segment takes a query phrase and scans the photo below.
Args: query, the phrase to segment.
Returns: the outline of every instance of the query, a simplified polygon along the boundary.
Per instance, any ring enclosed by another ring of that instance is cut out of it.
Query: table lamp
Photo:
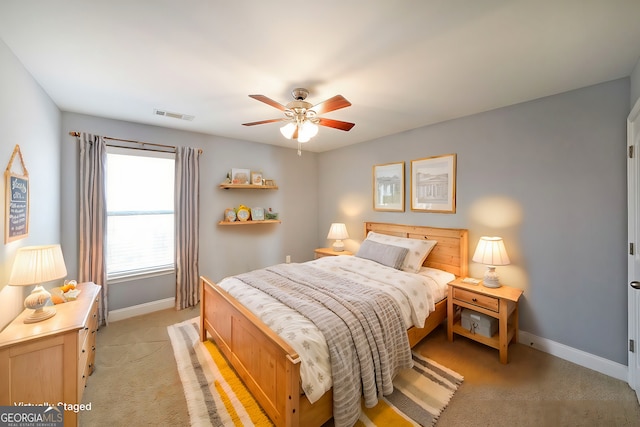
[[[349,236],[346,227],[344,223],[332,223],[328,234],[326,239],[336,239],[332,247],[334,251],[339,252],[344,251],[344,245],[341,239],[345,239],[349,238]]]
[[[506,265],[511,264],[505,248],[502,237],[490,237],[484,236],[480,238],[472,260],[476,262],[487,265],[487,270],[484,275],[483,282],[484,286],[492,288],[497,288],[501,286],[499,282],[499,277],[496,271],[496,266],[501,265]]]
[[[47,282],[65,277],[67,272],[60,245],[53,245],[35,246],[18,248],[8,284],[15,286],[22,286],[37,285],[24,301],[25,308],[34,309],[33,313],[24,319],[24,323],[35,323],[49,318],[57,314],[54,307],[44,307],[50,299],[50,293],[43,288],[41,284]]]

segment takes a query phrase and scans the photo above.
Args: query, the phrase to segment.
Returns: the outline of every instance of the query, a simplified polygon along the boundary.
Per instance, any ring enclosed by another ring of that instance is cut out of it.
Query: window
[[[106,265],[108,278],[113,279],[172,270],[174,266],[174,175],[175,157],[173,153],[160,153],[111,147],[107,148],[106,180],[107,228],[107,255]]]

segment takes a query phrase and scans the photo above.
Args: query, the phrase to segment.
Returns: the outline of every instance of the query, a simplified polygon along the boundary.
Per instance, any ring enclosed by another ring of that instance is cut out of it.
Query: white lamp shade
[[[340,240],[349,238],[348,232],[344,223],[332,223],[328,234],[326,239],[333,239]]]
[[[66,276],[67,272],[63,256],[60,245],[46,245],[44,246],[35,246],[19,248],[17,252],[8,283],[15,286],[25,286],[38,284],[62,278]]]
[[[511,264],[505,248],[502,237],[489,237],[483,236],[478,243],[477,247],[472,259],[474,261],[482,264],[495,266],[500,265],[506,265]]]

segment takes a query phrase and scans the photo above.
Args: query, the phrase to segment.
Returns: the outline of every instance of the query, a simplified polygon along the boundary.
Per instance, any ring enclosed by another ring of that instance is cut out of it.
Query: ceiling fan
[[[280,130],[283,135],[288,139],[296,139],[299,144],[298,151],[300,155],[300,143],[308,142],[318,131],[318,125],[329,127],[345,131],[348,131],[356,124],[348,122],[325,118],[317,116],[322,114],[350,106],[350,102],[340,95],[335,96],[315,105],[305,101],[309,93],[307,89],[301,88],[296,88],[292,90],[292,95],[294,99],[285,106],[263,95],[249,95],[249,97],[265,103],[284,112],[284,117],[253,122],[242,124],[245,126],[251,126],[276,122],[287,122]]]

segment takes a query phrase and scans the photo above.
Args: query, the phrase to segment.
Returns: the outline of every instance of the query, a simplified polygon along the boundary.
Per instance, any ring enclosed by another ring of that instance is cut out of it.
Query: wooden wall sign
[[[5,244],[17,240],[27,237],[29,233],[29,179],[28,174],[19,145],[16,145],[9,162],[5,171],[5,193],[6,197],[5,204]],[[22,174],[12,172],[12,165],[17,154],[22,168]]]

